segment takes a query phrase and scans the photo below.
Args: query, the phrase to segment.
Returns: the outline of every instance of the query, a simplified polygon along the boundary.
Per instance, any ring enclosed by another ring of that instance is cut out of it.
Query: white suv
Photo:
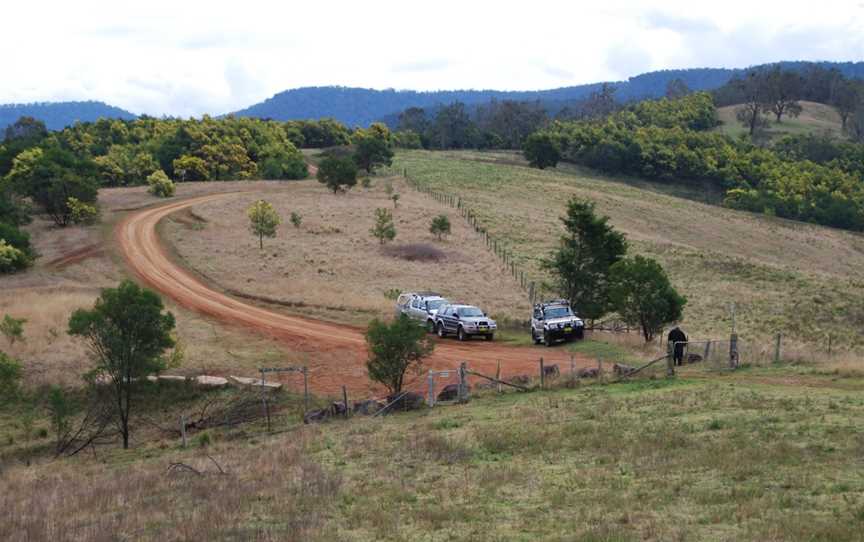
[[[430,333],[435,332],[435,327],[436,315],[440,307],[449,303],[447,299],[443,298],[440,294],[432,292],[415,292],[411,293],[404,293],[399,296],[396,303],[396,315],[404,314],[410,318],[424,324]]]

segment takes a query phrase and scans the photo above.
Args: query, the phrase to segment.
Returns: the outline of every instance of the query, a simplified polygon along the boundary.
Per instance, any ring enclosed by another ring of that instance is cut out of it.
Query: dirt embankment
[[[116,237],[126,261],[140,279],[186,308],[211,316],[230,324],[243,326],[274,337],[283,342],[290,350],[311,351],[326,354],[309,363],[311,372],[310,385],[318,393],[336,393],[344,384],[354,393],[368,393],[370,388],[364,365],[367,354],[363,333],[360,328],[278,313],[240,300],[211,288],[190,271],[172,261],[157,235],[156,227],[159,221],[171,214],[226,195],[218,194],[192,198],[136,211],[120,222],[116,230]],[[543,350],[481,342],[459,343],[448,340],[438,342],[435,352],[426,364],[433,369],[453,369],[465,360],[473,370],[493,374],[499,361],[504,375],[537,374],[539,357],[542,353],[547,364],[554,363],[569,367],[570,355],[561,349]],[[581,366],[587,365],[587,360],[577,360]]]

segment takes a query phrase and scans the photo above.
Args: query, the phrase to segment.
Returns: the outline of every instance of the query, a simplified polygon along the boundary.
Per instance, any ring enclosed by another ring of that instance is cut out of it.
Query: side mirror
[[[460,315],[457,313],[458,314],[454,314],[454,318],[456,319],[460,319]]]

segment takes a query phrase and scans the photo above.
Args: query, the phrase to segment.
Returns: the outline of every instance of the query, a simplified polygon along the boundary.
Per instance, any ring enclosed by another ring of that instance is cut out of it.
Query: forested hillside
[[[109,118],[125,120],[132,120],[137,116],[120,108],[97,101],[77,101],[73,102],[64,102],[17,104],[0,104],[0,131],[12,124],[21,117],[32,117],[42,121],[49,130],[60,130],[77,122],[91,122],[101,118]]]
[[[434,111],[437,106],[460,102],[469,107],[495,100],[540,101],[551,115],[601,89],[604,82],[546,90],[530,91],[467,90],[425,92],[339,87],[308,87],[284,91],[262,102],[236,112],[237,116],[248,116],[278,120],[309,119],[332,117],[350,126],[366,126],[375,121],[384,120],[394,128],[399,112],[412,107],[430,108]],[[698,68],[692,69],[655,71],[639,75],[624,81],[606,83],[614,89],[616,101],[623,102],[664,96],[669,83],[678,79],[692,91],[712,90],[722,86],[734,77],[745,73],[747,69]],[[822,62],[814,64],[826,68],[835,68],[846,77],[854,78],[864,77],[864,62],[848,62],[842,63]],[[803,62],[783,62],[779,64],[787,69],[802,70],[815,63]]]

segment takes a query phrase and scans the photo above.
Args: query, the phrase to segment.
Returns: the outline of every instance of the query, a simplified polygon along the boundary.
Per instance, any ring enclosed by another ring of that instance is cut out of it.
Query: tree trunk
[[[263,233],[259,234],[259,247],[262,251],[263,249]]]

